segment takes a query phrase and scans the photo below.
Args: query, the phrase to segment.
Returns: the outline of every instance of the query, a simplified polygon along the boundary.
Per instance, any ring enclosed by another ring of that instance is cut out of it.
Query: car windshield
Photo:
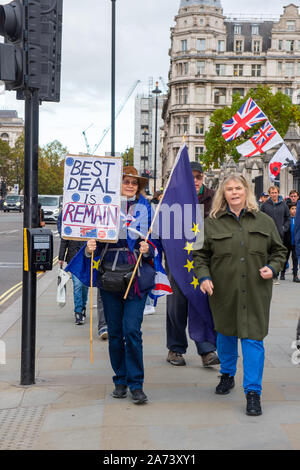
[[[43,196],[45,197],[39,197],[38,199],[39,203],[43,206],[58,206],[59,202],[59,198],[57,197]]]
[[[6,200],[7,202],[11,202],[15,203],[16,202],[20,202],[20,197],[18,196],[7,196]]]

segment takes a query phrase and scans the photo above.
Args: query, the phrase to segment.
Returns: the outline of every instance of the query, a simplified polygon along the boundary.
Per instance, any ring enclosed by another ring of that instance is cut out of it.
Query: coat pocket
[[[266,256],[268,252],[268,247],[270,238],[269,234],[261,230],[257,229],[255,230],[249,230],[249,246],[248,244],[249,253],[254,254],[258,254],[261,256]]]
[[[221,234],[217,234],[211,235],[210,239],[212,252],[215,257],[227,256],[231,256],[232,254],[232,233],[223,233]]]

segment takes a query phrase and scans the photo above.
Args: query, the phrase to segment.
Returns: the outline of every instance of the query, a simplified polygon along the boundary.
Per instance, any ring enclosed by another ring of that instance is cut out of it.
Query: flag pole
[[[93,316],[93,272],[94,256],[94,252],[92,252],[91,261],[91,275],[90,279],[91,293],[91,299],[90,318],[90,358],[92,365],[93,363],[93,330],[92,326]]]
[[[185,146],[185,136],[183,136],[183,145],[180,149],[175,160],[165,188],[157,206],[152,222],[145,239],[146,243],[148,241],[149,237],[152,232],[155,221],[160,209],[162,203],[166,192],[167,190],[172,176],[180,155],[183,147]],[[126,300],[138,267],[142,256],[142,253],[140,253],[133,272],[129,283],[126,291],[124,295],[123,299]]]

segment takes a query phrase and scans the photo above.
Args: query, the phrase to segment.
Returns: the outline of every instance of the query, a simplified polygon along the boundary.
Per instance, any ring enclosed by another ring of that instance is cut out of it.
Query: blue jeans
[[[143,319],[143,313],[146,301],[147,295],[141,298],[136,296],[132,299],[123,300],[123,295],[109,292],[101,289],[101,296],[104,308],[105,317],[107,322],[109,345],[109,352],[111,365],[115,374],[113,378],[115,385],[121,384],[128,385],[130,390],[143,389],[144,376],[143,355],[141,326]]]
[[[78,313],[81,313],[82,311],[86,306],[88,295],[88,290],[89,288],[84,285],[73,273],[72,276],[73,285],[74,307],[74,311]]]
[[[241,339],[242,352],[243,356],[243,367],[244,371],[243,384],[245,394],[251,391],[254,391],[260,395],[262,388],[262,381],[264,365],[264,348],[263,341],[259,341],[248,339]],[[220,371],[222,374],[227,373],[231,376],[235,376],[237,368],[238,350],[238,338],[234,336],[225,336],[218,332],[217,337],[217,350],[221,365]]]

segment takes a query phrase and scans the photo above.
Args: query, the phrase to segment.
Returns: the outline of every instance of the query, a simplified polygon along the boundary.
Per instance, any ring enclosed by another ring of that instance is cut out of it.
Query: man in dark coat
[[[76,276],[72,274],[73,287],[74,295],[74,304],[75,324],[80,325],[84,324],[86,313],[86,306],[88,294],[88,287],[83,284]],[[79,251],[83,247],[85,242],[70,240],[61,239],[58,259],[58,263],[61,268],[63,268],[64,261],[68,264],[71,260]]]
[[[188,346],[186,332],[188,313],[188,303],[187,299],[182,293],[175,281],[167,266],[166,266],[173,294],[167,297],[167,343],[168,351],[167,361],[173,365],[178,366],[182,366],[187,365],[183,356],[186,352]],[[204,206],[204,217],[207,217],[211,208],[214,191],[209,189],[203,184],[204,174],[201,164],[197,162],[191,162],[191,167],[194,178],[195,187],[198,195],[199,204]],[[195,342],[198,354],[201,355],[203,366],[205,367],[219,364],[219,360],[216,352],[216,347],[212,344],[208,342],[201,343]]]
[[[75,325],[83,325],[86,317],[86,306],[88,294],[88,289],[76,276],[72,275],[74,300]],[[64,260],[68,264],[74,256],[75,256],[85,243],[80,241],[61,239],[58,261],[60,267],[63,268]],[[108,338],[106,321],[104,313],[103,305],[99,289],[97,289],[97,305],[98,327],[98,335],[99,339],[104,340]],[[57,222],[57,228],[60,236],[61,236],[62,216],[62,212],[60,212]]]
[[[285,233],[289,230],[291,221],[290,216],[289,208],[283,200],[281,196],[279,196],[279,190],[277,186],[271,186],[268,191],[270,197],[261,207],[261,211],[265,213],[271,217],[275,223],[276,227],[283,242]],[[278,273],[274,275],[274,284],[279,284],[278,279]]]
[[[195,185],[198,196],[199,204],[204,206],[204,217],[206,218],[209,214],[212,204],[212,200],[215,192],[203,184],[204,175],[202,167],[200,163],[196,162],[191,162],[191,168],[193,173]]]
[[[300,283],[300,279],[298,277],[298,258],[296,254],[295,243],[295,220],[296,210],[297,204],[290,204],[289,208],[291,217],[291,223],[290,228],[284,235],[284,244],[288,251],[287,256],[286,263],[283,270],[281,272],[280,280],[285,280],[285,273],[288,263],[290,255],[292,255],[293,271],[293,282]]]

